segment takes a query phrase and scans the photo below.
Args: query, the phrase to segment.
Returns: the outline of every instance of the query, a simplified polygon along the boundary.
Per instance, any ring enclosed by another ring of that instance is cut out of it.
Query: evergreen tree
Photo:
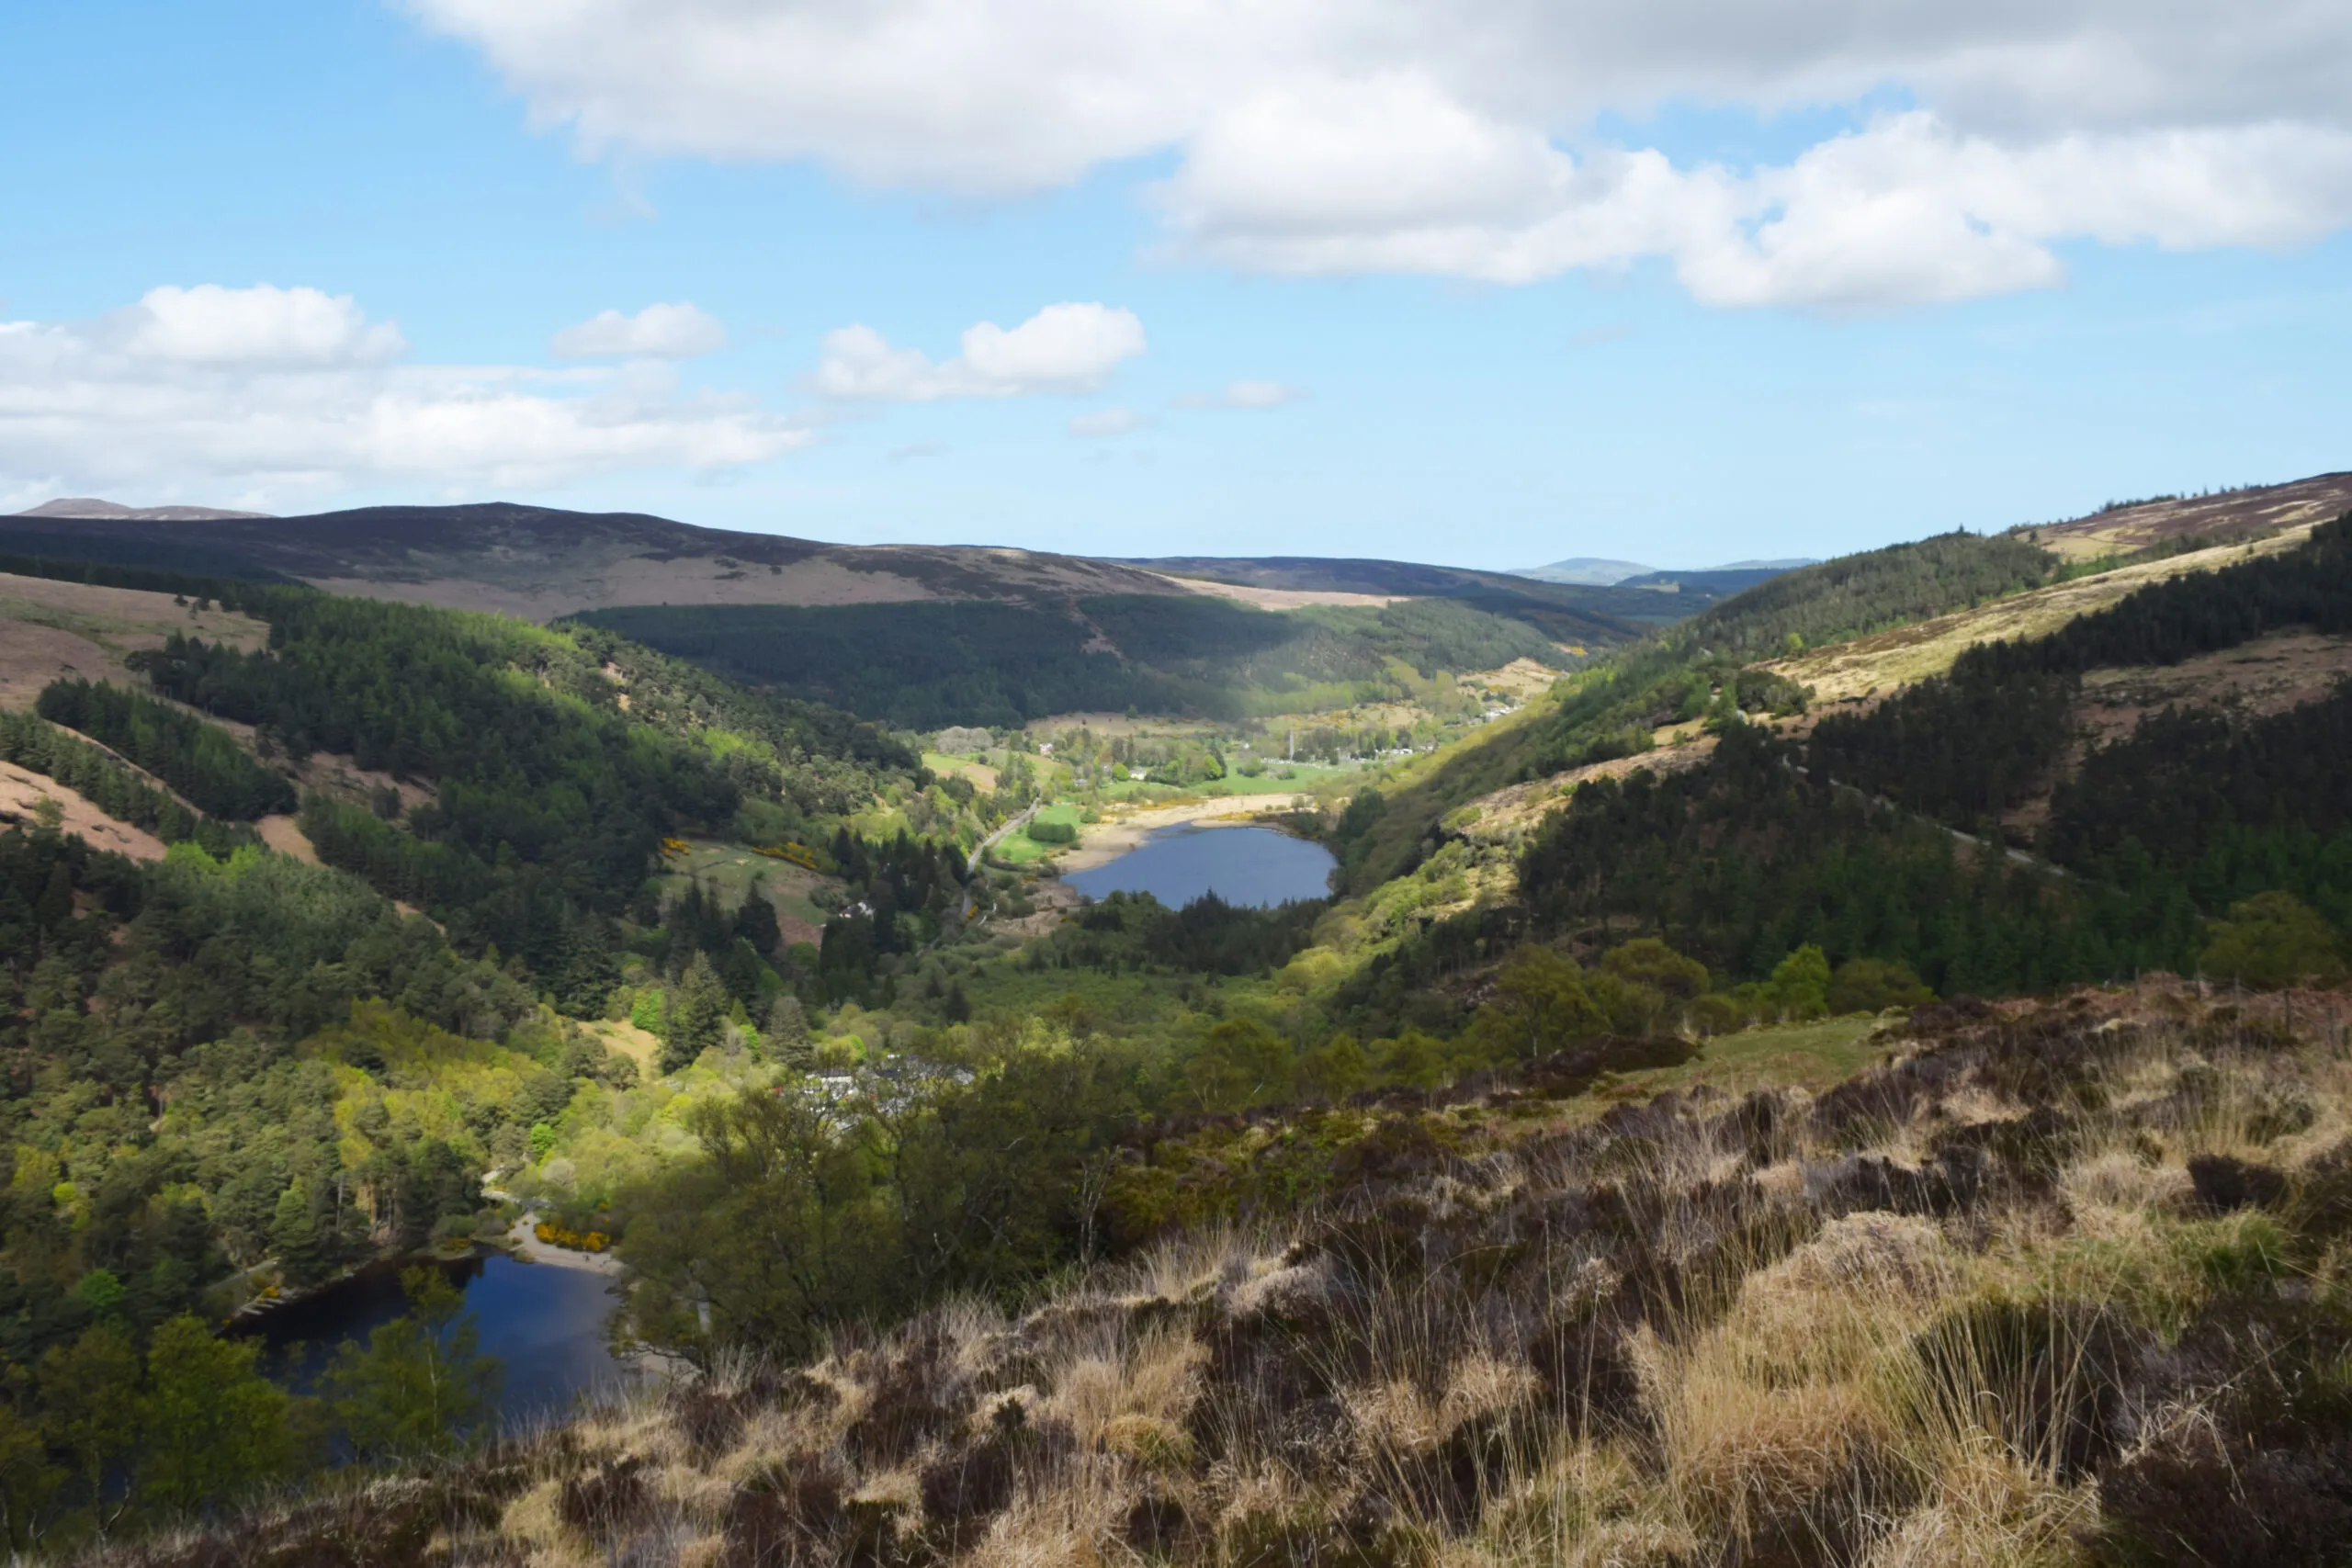
[[[804,1010],[798,998],[787,993],[777,997],[770,1008],[764,1035],[773,1057],[783,1064],[805,1072],[813,1063],[813,1049]]]
[[[305,1287],[324,1278],[328,1264],[312,1215],[309,1198],[300,1182],[286,1188],[277,1201],[269,1233],[272,1250],[288,1284]]]
[[[707,1049],[721,1044],[731,999],[707,954],[697,952],[682,976],[667,1024],[667,1035],[660,1058],[663,1073],[674,1072],[693,1063]]]
[[[774,905],[757,886],[752,886],[747,892],[735,921],[735,932],[749,942],[754,951],[763,957],[774,957],[779,949],[780,931]]]

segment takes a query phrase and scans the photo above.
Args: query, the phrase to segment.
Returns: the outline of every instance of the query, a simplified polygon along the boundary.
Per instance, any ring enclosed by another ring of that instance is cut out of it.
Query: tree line
[[[294,784],[283,775],[264,768],[219,727],[143,694],[83,679],[57,680],[45,687],[35,701],[38,716],[90,737],[156,777],[209,817],[248,821],[266,814],[292,812],[298,801]]]
[[[57,781],[115,818],[152,833],[166,843],[197,842],[214,854],[226,855],[240,846],[259,842],[252,829],[241,823],[216,821],[192,809],[168,791],[160,788],[104,749],[83,740],[32,713],[0,712],[0,758]]]

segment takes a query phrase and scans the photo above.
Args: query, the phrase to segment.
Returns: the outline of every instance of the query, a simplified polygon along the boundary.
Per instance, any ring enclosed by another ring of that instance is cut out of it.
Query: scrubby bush
[[[2290,893],[2273,890],[2232,905],[2227,919],[2211,922],[2210,942],[2201,958],[2206,975],[2267,989],[2301,984],[2324,986],[2340,983],[2347,975],[2341,942],[2324,917]]]
[[[1898,962],[1856,957],[1838,966],[1832,976],[1825,998],[1828,1012],[1838,1015],[1860,1012],[1879,1012],[1890,1008],[1912,1008],[1936,1000],[1935,995],[1907,965]]]

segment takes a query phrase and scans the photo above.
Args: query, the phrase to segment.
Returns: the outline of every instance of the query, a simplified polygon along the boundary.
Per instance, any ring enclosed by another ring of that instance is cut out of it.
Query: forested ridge
[[[2173,880],[2150,876],[2114,889],[2009,860],[2002,850],[1961,843],[1947,830],[1790,766],[1793,754],[1754,726],[1728,728],[1711,765],[1657,780],[1647,774],[1585,785],[1531,846],[1521,865],[1521,886],[1535,918],[1556,928],[1630,915],[1712,965],[1746,979],[1762,976],[1790,949],[1814,942],[1835,963],[1863,957],[1905,962],[1939,992],[2002,994],[2123,977],[2149,969],[2192,970],[2205,940],[2199,908]]]
[[[0,836],[0,1122],[16,1151],[0,1238],[0,1528],[20,1548],[60,1522],[85,1532],[111,1517],[162,1517],[345,1456],[481,1435],[492,1408],[475,1394],[418,1413],[404,1357],[438,1357],[463,1331],[429,1287],[385,1339],[329,1368],[318,1399],[289,1402],[245,1342],[210,1337],[223,1312],[260,1289],[300,1291],[357,1263],[510,1223],[482,1193],[483,1177],[546,1154],[556,1124],[622,1125],[673,1098],[592,1032],[616,1010],[654,1023],[665,1070],[794,1038],[802,1007],[889,991],[890,954],[929,940],[961,897],[964,846],[1017,807],[931,777],[906,745],[837,711],[749,691],[608,634],[331,597],[304,589],[102,568],[82,575],[235,603],[270,624],[269,647],[250,654],[180,636],[130,661],[151,691],[66,679],[45,689],[31,713],[0,714],[0,755],[175,846],[150,866],[91,850],[40,812]],[[837,876],[846,908],[828,955],[786,948],[774,906],[755,887],[722,908],[695,886],[666,901],[650,881],[684,832],[739,834]],[[362,799],[298,790],[291,773],[317,751],[390,782]],[[297,803],[322,867],[265,851],[247,821]],[[113,1413],[94,1434],[86,1404],[103,1396]],[[391,898],[411,897],[435,919],[401,915]],[[213,719],[252,726],[247,746]]]
[[[1758,660],[1966,607],[2050,582],[2061,570],[2055,555],[2010,536],[1985,536],[1961,532],[1867,552],[1784,572],[1561,682],[1548,712],[1498,737],[1458,749],[1342,822],[1339,840],[1349,891],[1363,895],[1409,870],[1441,840],[1433,827],[1447,812],[1505,785],[1648,750],[1658,727],[1725,715],[1801,712],[1807,699],[1793,682],[1751,667]]]
[[[224,731],[187,712],[141,694],[78,679],[55,681],[40,693],[35,710],[41,717],[85,734],[159,778],[206,815],[242,821],[293,809],[298,796],[290,781],[264,768]]]
[[[1844,639],[1948,613],[2050,582],[2061,570],[2055,555],[2012,535],[1986,536],[1962,531],[1852,555],[1784,572],[1678,626],[1668,636],[1679,646],[1762,658],[1803,647]]]
[[[249,653],[177,635],[132,663],[164,699],[80,682],[60,682],[42,694],[40,711],[121,751],[217,818],[297,809],[295,787],[268,763],[326,752],[430,791],[413,806],[388,787],[366,801],[311,792],[300,799],[300,825],[322,859],[432,914],[461,949],[518,957],[565,1006],[594,1009],[612,986],[624,917],[664,840],[698,831],[822,847],[886,793],[931,800],[922,814],[930,830],[968,842],[984,830],[989,804],[938,792],[912,750],[836,710],[737,688],[700,670],[600,631],[552,632],[501,618],[246,585],[240,604],[270,623],[269,647]],[[198,714],[253,726],[259,762]]]
[[[762,605],[628,607],[590,612],[577,618],[761,685],[818,696],[862,716],[915,729],[954,725],[1013,726],[1054,714],[1134,709],[1227,719],[1342,705],[1393,685],[1386,667],[1392,659],[1422,675],[1496,669],[1521,657],[1555,666],[1569,661],[1556,644],[1531,625],[1449,600],[1413,601],[1373,608],[1315,607],[1276,614],[1200,594],[1080,597],[1062,611],[989,602],[927,602],[808,608]]]
[[[1486,911],[1432,930],[1394,957],[1370,994],[1389,996],[1522,931],[1558,934],[1634,921],[1735,979],[1759,980],[1792,947],[1816,945],[1833,964],[1861,959],[1903,963],[1939,990],[1996,995],[2163,970],[2195,973],[2210,949],[2209,923],[2257,896],[2290,893],[2344,931],[2352,913],[2352,720],[2346,693],[2249,721],[2196,709],[2160,713],[2060,775],[2081,673],[2113,662],[2173,663],[2291,626],[2339,632],[2352,622],[2352,517],[2322,526],[2299,548],[2153,585],[2039,639],[1970,649],[1951,670],[1855,713],[1826,715],[1802,741],[1783,740],[1718,701],[1719,746],[1705,764],[1669,775],[1588,782],[1536,833],[1516,866],[1521,911]],[[1633,666],[1563,703],[1563,714],[1589,713],[1646,673]],[[1395,806],[1361,796],[1339,834],[1362,843]],[[2047,818],[2033,830],[2005,829],[2001,818],[2037,794],[2052,794]]]

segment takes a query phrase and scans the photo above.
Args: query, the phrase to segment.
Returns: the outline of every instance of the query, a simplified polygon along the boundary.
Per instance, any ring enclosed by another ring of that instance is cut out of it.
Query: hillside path
[[[982,859],[987,852],[1004,837],[1024,826],[1040,809],[1042,801],[1031,805],[1021,813],[985,837],[975,848],[967,859],[966,876],[967,884],[959,913],[959,920],[968,920],[975,897],[968,885],[970,878],[978,872]]]

